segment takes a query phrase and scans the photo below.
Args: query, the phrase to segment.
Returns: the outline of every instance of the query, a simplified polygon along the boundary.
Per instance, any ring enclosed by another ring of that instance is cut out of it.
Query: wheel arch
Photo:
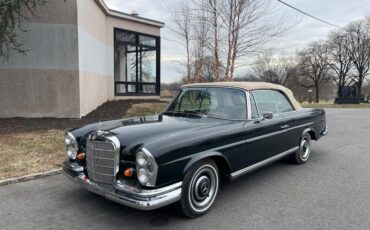
[[[183,173],[182,177],[184,177],[186,173],[193,165],[202,160],[207,159],[212,159],[216,164],[218,168],[219,173],[221,177],[222,178],[226,178],[231,174],[231,170],[229,161],[222,153],[218,152],[210,152],[208,153],[194,156],[191,159],[186,165],[182,173]]]
[[[307,133],[309,134],[312,140],[317,140],[317,136],[316,131],[312,128],[311,127],[309,128],[304,129],[301,135],[302,136]]]

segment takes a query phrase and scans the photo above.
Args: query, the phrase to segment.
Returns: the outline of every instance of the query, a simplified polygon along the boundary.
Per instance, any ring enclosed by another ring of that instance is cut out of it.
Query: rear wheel
[[[303,134],[300,141],[299,150],[291,155],[291,159],[293,163],[300,164],[302,164],[306,162],[309,158],[311,151],[311,138],[309,134],[308,133],[304,133],[306,134]]]
[[[209,159],[198,162],[189,169],[185,176],[183,181],[182,192],[182,196],[180,201],[181,211],[185,216],[193,218],[201,215],[209,211],[217,195],[219,187],[219,174],[217,166],[213,160]]]

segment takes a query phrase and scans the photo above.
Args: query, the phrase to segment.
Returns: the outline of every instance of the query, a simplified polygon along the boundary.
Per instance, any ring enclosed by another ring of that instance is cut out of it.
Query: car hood
[[[126,159],[131,159],[131,157],[141,146],[150,146],[149,151],[160,146],[172,145],[174,143],[168,143],[173,141],[185,143],[191,137],[205,137],[212,133],[216,133],[222,131],[229,124],[235,122],[235,121],[211,118],[196,118],[176,116],[158,115],[141,117],[117,120],[107,121],[99,123],[95,123],[76,129],[69,131],[76,137],[80,144],[85,145],[86,139],[90,133],[100,130],[111,133],[119,139],[121,147],[121,154],[123,154]],[[163,152],[161,151],[154,151],[153,155],[158,156]]]
[[[155,141],[157,143],[166,144],[166,140],[175,135],[180,136],[184,134],[203,132],[208,129],[213,129],[217,126],[222,126],[231,122],[225,120],[206,118],[190,118],[174,116],[160,115],[150,116],[118,121],[114,121],[102,124],[101,129],[109,132],[115,135],[119,139],[123,154],[127,154],[129,155],[136,152],[140,147]]]

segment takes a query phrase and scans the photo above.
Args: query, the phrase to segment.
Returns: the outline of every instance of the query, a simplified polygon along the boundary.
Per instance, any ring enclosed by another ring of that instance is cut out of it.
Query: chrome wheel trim
[[[309,158],[311,150],[311,139],[309,135],[307,134],[305,134],[302,138],[300,145],[300,157],[302,161],[306,161]]]
[[[189,203],[192,209],[197,212],[203,212],[207,210],[213,203],[218,191],[219,182],[218,173],[216,169],[211,165],[206,164],[200,167],[194,174],[189,185],[188,198]]]

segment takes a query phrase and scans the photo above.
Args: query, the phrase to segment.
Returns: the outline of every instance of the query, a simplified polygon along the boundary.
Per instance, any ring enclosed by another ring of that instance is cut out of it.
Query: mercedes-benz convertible
[[[209,211],[217,196],[221,180],[233,179],[282,158],[289,158],[294,164],[303,164],[309,159],[311,152],[311,142],[327,134],[325,111],[321,109],[303,109],[295,99],[291,91],[283,86],[268,83],[254,82],[220,82],[183,85],[162,114],[149,116],[101,122],[74,129],[66,132],[65,141],[67,147],[68,159],[64,162],[63,171],[66,176],[90,191],[98,194],[108,199],[137,209],[148,210],[159,208],[176,202],[183,213],[189,217],[196,217]]]

